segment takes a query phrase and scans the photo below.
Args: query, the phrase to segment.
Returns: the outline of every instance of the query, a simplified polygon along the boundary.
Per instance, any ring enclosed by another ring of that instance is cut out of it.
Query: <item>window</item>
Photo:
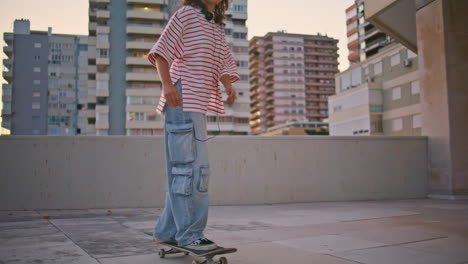
[[[416,114],[412,116],[413,122],[413,128],[420,128],[422,125],[422,117],[421,119],[422,115],[420,114]]]
[[[394,66],[395,66],[399,65],[401,60],[400,59],[400,53],[396,53],[398,54],[392,55],[390,60],[392,68]]]
[[[40,83],[40,80],[34,80],[33,83],[35,85],[40,85],[41,81]]]
[[[377,62],[379,63],[375,63],[374,66],[374,74],[377,75],[382,74],[382,62]]]
[[[420,92],[420,87],[419,80],[418,80],[411,82],[411,92],[413,95],[421,93]]]
[[[34,43],[34,48],[42,48],[42,44],[40,43]]]
[[[34,58],[35,61],[39,61],[40,60],[40,56],[39,55],[35,55]]]
[[[38,73],[41,72],[41,68],[39,67],[35,67],[34,66],[33,71]]]
[[[40,103],[38,102],[33,102],[32,105],[32,109],[40,109]]]
[[[36,91],[32,93],[32,96],[35,97],[40,97],[40,92]]]
[[[383,106],[381,105],[370,105],[370,112],[383,112]]]
[[[40,120],[40,116],[34,115],[36,116],[32,116],[32,120]]]
[[[396,100],[401,99],[401,87],[395,87],[397,88],[393,88],[392,91],[392,100]]]
[[[403,129],[403,122],[402,118],[400,118],[392,120],[392,131],[399,131]]]
[[[40,129],[32,129],[32,134],[36,135],[40,134]]]

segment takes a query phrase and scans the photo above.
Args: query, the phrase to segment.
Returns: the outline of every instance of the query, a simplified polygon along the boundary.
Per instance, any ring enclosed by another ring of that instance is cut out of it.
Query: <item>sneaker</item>
[[[190,244],[183,247],[193,250],[212,250],[217,248],[218,246],[213,242],[206,238],[202,238],[194,241]]]
[[[177,245],[177,241],[176,240],[166,241],[160,240],[154,237],[153,238],[153,242],[157,243],[155,244],[167,243],[165,244],[172,243],[176,243]]]

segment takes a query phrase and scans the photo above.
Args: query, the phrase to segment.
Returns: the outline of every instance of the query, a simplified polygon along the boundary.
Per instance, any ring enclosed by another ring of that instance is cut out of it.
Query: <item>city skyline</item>
[[[326,34],[331,37],[339,39],[339,68],[341,72],[348,67],[348,56],[345,21],[346,20],[345,9],[352,4],[353,0],[343,0],[326,5],[321,5],[319,0],[308,1],[304,0],[296,1],[295,5],[285,8],[283,3],[278,0],[257,0],[248,2],[248,18],[247,23],[249,40],[254,36],[259,36],[267,33],[282,30],[289,33],[310,34]],[[0,12],[0,32],[12,32],[14,19],[30,19],[32,30],[46,31],[48,27],[52,27],[52,33],[88,35],[88,1],[54,0],[35,1],[29,0],[4,0]],[[7,58],[2,51],[1,60]],[[264,8],[268,8],[268,13],[264,12]],[[2,78],[2,84],[7,82]],[[6,45],[3,41],[2,48]],[[276,19],[281,16],[284,19]]]
[[[321,33],[340,40],[339,45],[340,63],[339,68],[341,72],[348,67],[346,42],[345,9],[353,4],[353,0],[345,0],[335,1],[326,5],[321,5],[319,0],[297,0],[295,5],[285,8],[281,0],[257,0],[248,2],[248,16],[247,25],[249,30],[248,37],[249,41],[253,36],[262,36],[269,32],[276,32],[284,29],[287,33],[310,34]],[[31,29],[45,31],[48,27],[52,27],[53,33],[88,35],[88,1],[82,0],[78,1],[66,0],[45,0],[41,1],[25,0],[2,0],[2,7],[0,11],[0,32],[13,32],[13,20],[22,18],[31,20]],[[264,8],[268,8],[268,15],[263,12]],[[285,19],[276,19],[283,15]],[[71,9],[75,12],[64,12]],[[2,59],[6,58],[2,52]],[[2,47],[6,44],[2,42]]]

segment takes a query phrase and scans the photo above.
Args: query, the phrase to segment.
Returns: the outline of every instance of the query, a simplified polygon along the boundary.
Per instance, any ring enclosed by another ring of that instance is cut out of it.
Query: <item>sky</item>
[[[348,53],[347,46],[345,9],[353,4],[354,0],[332,0],[328,1],[320,0],[248,0],[248,17],[247,24],[249,32],[248,39],[254,36],[262,36],[269,32],[275,32],[279,30],[284,30],[289,33],[311,34],[322,33],[339,40],[339,69],[343,72],[349,65],[347,59]],[[2,62],[2,72],[3,70],[3,59],[5,59],[2,47],[6,45],[3,40],[3,32],[12,32],[14,19],[25,18],[31,20],[31,30],[37,30],[46,31],[48,27],[52,27],[52,33],[75,34],[88,35],[88,0],[0,0],[0,26],[2,49],[0,58]],[[6,83],[2,76],[0,83]],[[0,110],[2,104],[0,99]]]

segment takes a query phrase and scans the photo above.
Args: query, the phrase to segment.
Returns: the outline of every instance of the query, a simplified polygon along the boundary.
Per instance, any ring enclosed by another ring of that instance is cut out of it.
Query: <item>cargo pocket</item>
[[[204,166],[200,167],[200,173],[199,177],[198,188],[197,188],[199,192],[206,192],[208,191],[209,181],[209,167],[207,166]]]
[[[192,165],[176,165],[172,167],[171,173],[173,177],[172,182],[171,189],[171,193],[185,196],[189,196],[192,194],[193,182],[193,169]]]
[[[189,163],[195,161],[195,142],[193,139],[193,120],[187,120],[180,122],[170,122],[166,123],[166,128],[168,132],[168,145],[170,161],[173,163]]]

